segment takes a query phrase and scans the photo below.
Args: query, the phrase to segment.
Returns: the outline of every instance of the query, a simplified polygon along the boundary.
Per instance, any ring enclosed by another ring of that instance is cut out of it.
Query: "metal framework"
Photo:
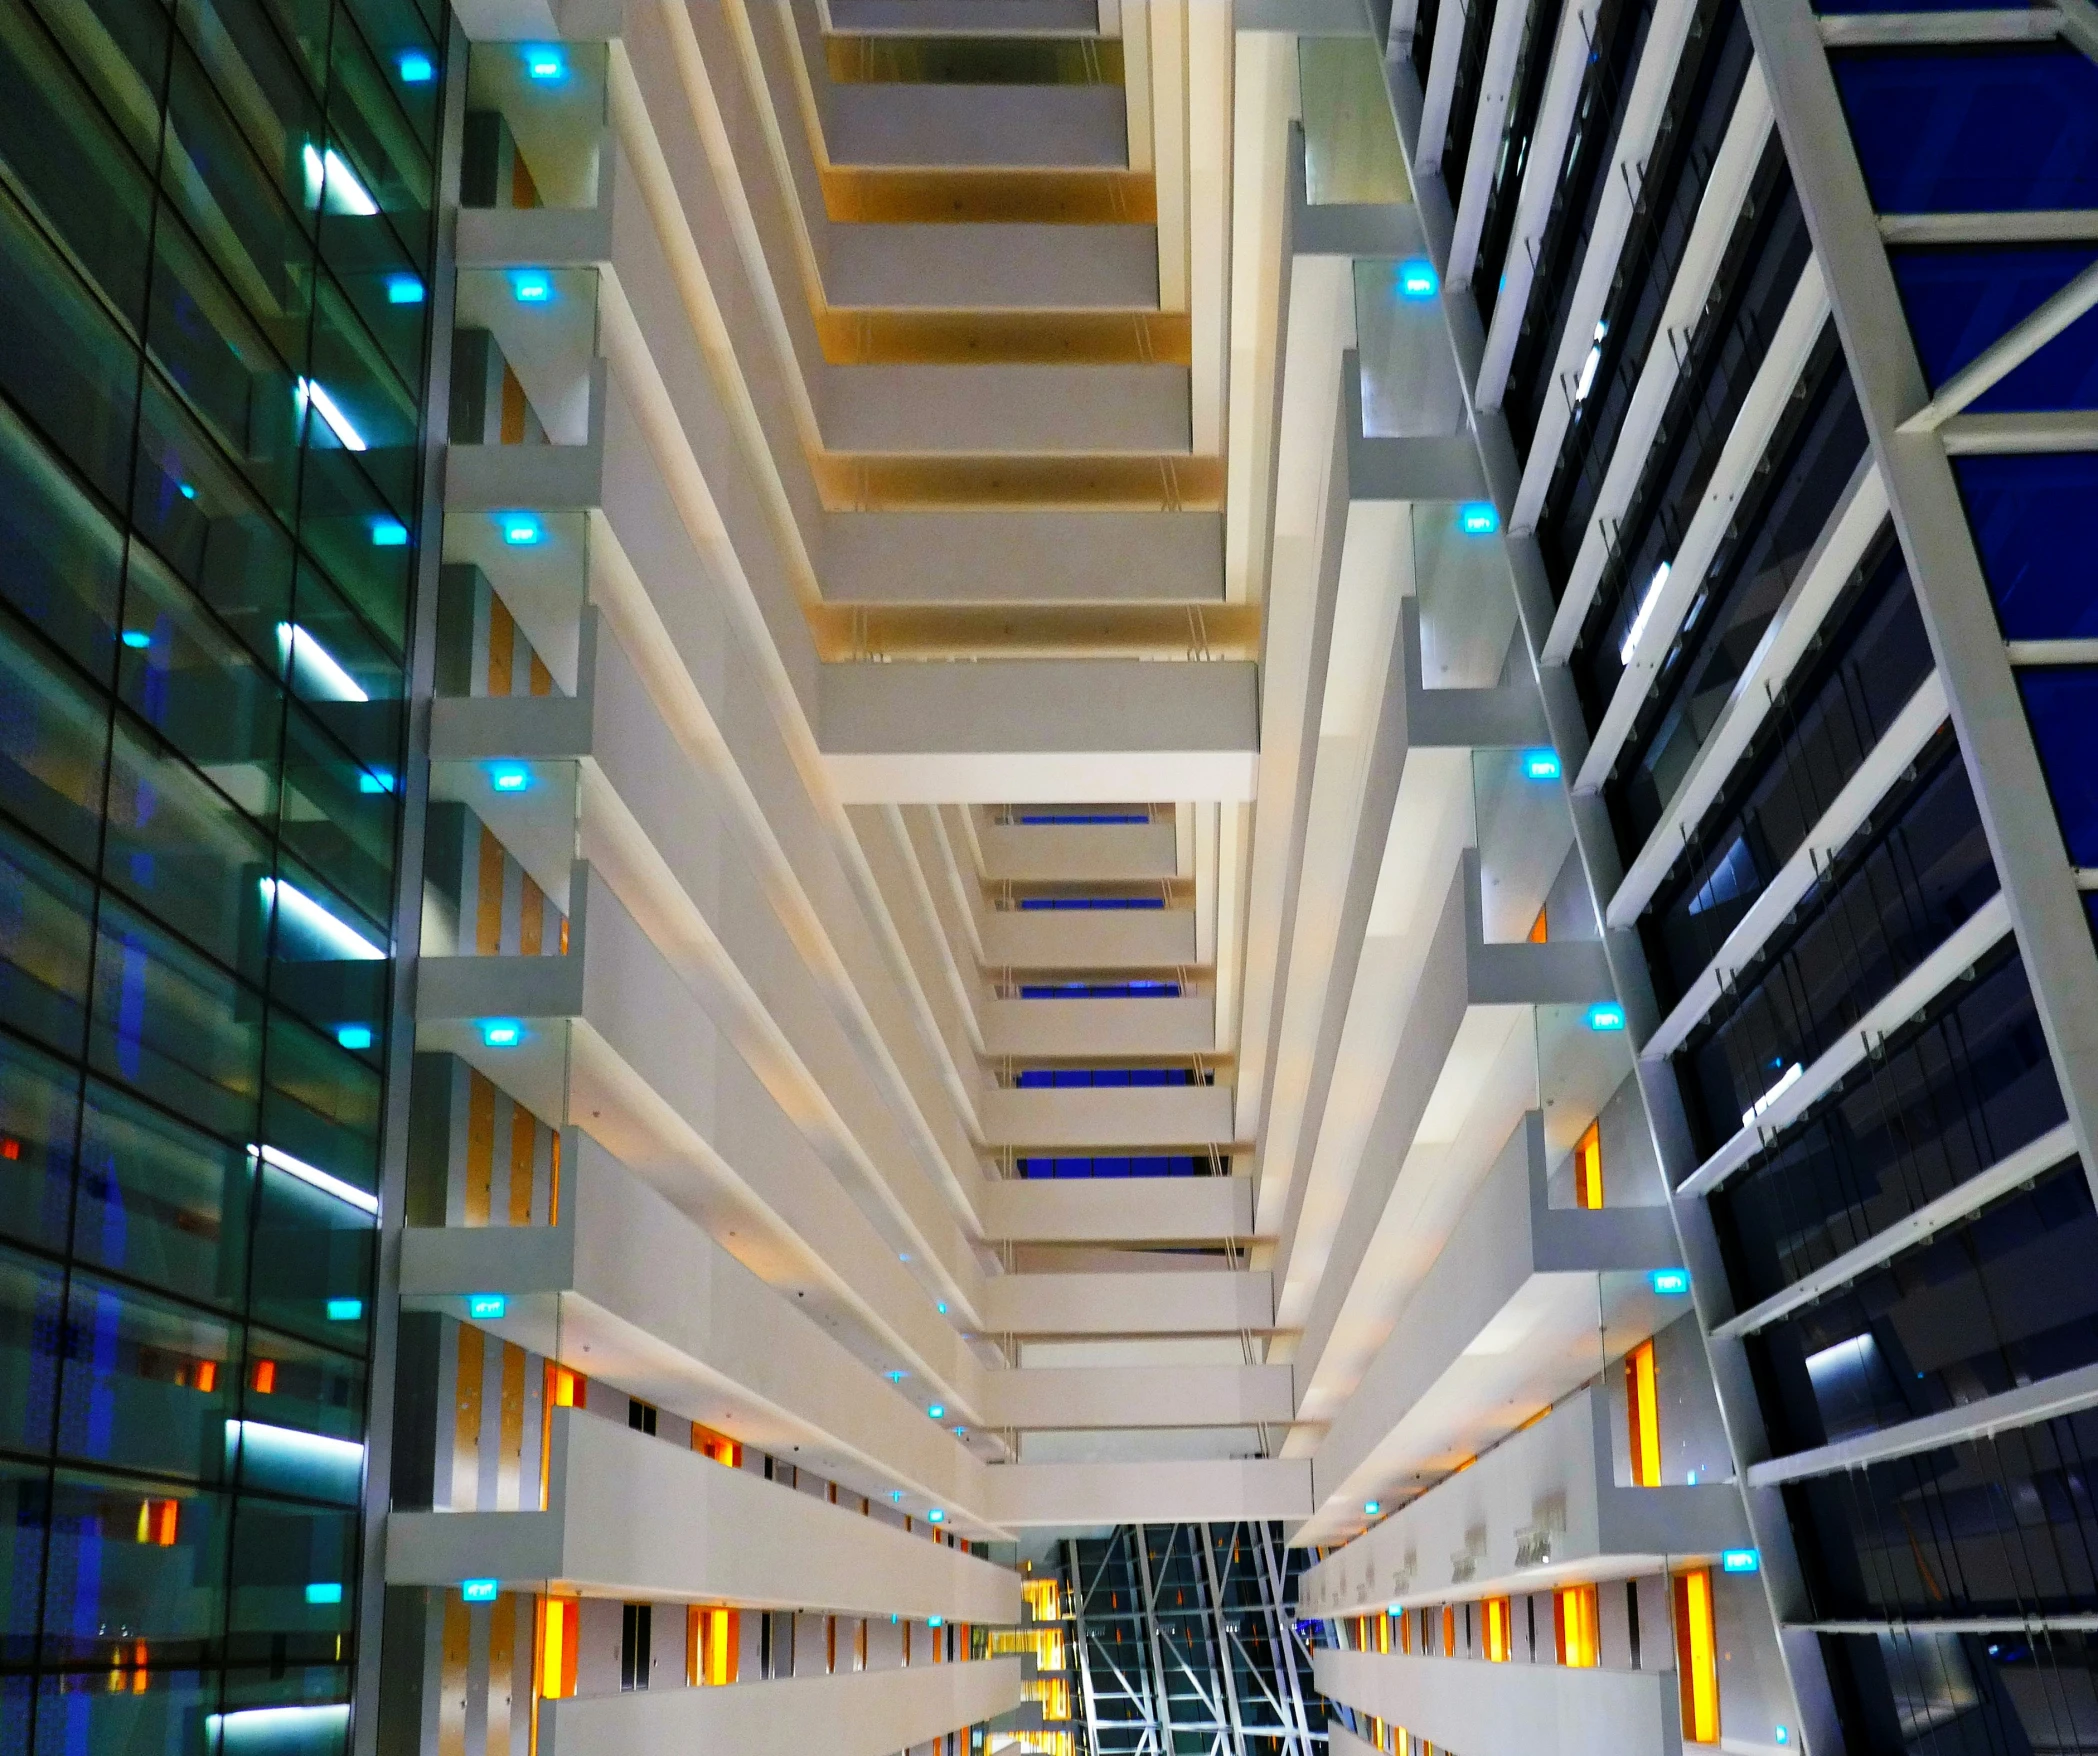
[[[1279,1524],[1257,1523],[1124,1525],[1101,1537],[1066,1540],[1061,1563],[1073,1628],[1085,1750],[1089,1756],[1324,1756],[1325,1707],[1312,1686],[1310,1648],[1297,1631],[1292,1612],[1303,1556],[1284,1547]]]

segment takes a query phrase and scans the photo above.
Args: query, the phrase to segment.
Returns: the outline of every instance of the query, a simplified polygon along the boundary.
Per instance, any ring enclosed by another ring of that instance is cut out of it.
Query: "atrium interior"
[[[39,1756],[1793,1756],[2098,1756],[2098,4],[2071,0],[0,0],[0,1750]]]

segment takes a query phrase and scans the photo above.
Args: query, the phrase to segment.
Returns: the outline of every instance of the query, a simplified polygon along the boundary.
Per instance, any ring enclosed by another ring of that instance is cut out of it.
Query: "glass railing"
[[[606,128],[606,72],[608,52],[605,44],[487,42],[470,46],[468,102],[461,178],[462,204],[469,208],[591,207],[597,203]]]
[[[1363,432],[1364,437],[1444,437],[1464,432],[1467,418],[1464,395],[1436,293],[1438,282],[1432,265],[1423,257],[1402,260],[1364,259],[1354,263],[1354,299]]]
[[[456,444],[585,444],[589,439],[591,390],[597,342],[597,271],[589,268],[517,268],[462,270],[457,279],[450,438]]]
[[[1573,825],[1556,758],[1548,751],[1502,748],[1472,752],[1475,837],[1484,941],[1491,944],[1549,940],[1553,936],[1546,906],[1573,847]]]
[[[1422,681],[1427,688],[1489,688],[1503,682],[1516,631],[1515,601],[1495,518],[1487,506],[1425,501],[1410,508],[1414,587],[1421,629]]]
[[[1533,1020],[1539,1107],[1544,1123],[1548,1199],[1554,1209],[1653,1204],[1661,1193],[1634,1079],[1634,1052],[1621,1009],[1607,1003],[1536,1005]]]
[[[1299,42],[1300,101],[1306,145],[1307,198],[1312,205],[1410,203],[1412,196],[1376,45],[1369,37],[1341,38],[1304,37]]]

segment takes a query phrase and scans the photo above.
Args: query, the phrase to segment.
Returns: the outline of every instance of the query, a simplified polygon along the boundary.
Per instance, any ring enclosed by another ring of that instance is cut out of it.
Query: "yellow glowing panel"
[[[1632,1478],[1634,1485],[1651,1488],[1662,1485],[1661,1443],[1658,1428],[1658,1397],[1653,1343],[1648,1340],[1625,1357],[1626,1387]]]

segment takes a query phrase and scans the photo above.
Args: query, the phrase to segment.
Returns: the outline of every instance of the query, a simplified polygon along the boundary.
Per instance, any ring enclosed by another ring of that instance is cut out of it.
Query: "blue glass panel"
[[[1822,15],[1917,13],[1993,10],[2029,10],[2029,0],[1820,0],[1814,10]]]
[[[2075,667],[2020,672],[2018,682],[2072,863],[2079,866],[2098,866],[2098,760],[2093,759],[2098,737],[2098,669]]]
[[[1997,455],[1958,457],[1952,460],[1989,587],[2007,640],[2098,638],[2098,582],[2088,564],[2098,523],[2098,452],[2049,455]]]
[[[1830,57],[1874,206],[1881,213],[2020,211],[2098,207],[2098,65],[2071,47],[1989,46],[1918,50],[1878,49],[1839,52]]]
[[[1896,251],[1892,257],[1893,272],[1929,384],[1937,389],[2098,260],[2098,248],[2068,247]],[[1968,405],[1975,412],[2086,408],[2098,403],[2098,313],[2090,313],[2070,326]]]

